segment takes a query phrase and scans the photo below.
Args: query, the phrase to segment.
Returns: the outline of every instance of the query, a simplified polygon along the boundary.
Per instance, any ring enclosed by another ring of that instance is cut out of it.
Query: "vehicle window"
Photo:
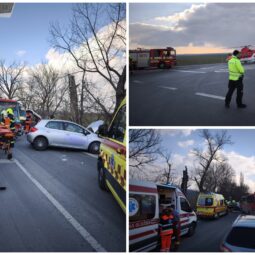
[[[84,131],[84,129],[83,129],[77,125],[76,125],[72,123],[64,123],[64,128],[66,131],[79,133],[83,133]]]
[[[220,205],[223,206],[224,204],[224,200],[220,200]]]
[[[198,201],[198,205],[203,206],[212,206],[213,204],[213,198],[210,198],[200,197]]]
[[[255,237],[255,228],[243,227],[234,227],[229,234],[226,239],[226,242],[230,244],[231,245],[246,248],[255,248],[254,235]]]
[[[150,195],[130,194],[129,210],[130,220],[131,221],[146,220],[151,219],[155,217],[156,205],[156,196]]]
[[[62,122],[52,121],[51,121],[47,123],[46,126],[47,128],[54,129],[63,130]]]
[[[119,141],[121,142],[125,141],[124,140],[126,125],[126,106],[123,106],[119,111],[116,116],[109,130],[108,135],[109,137]]]
[[[181,209],[182,210],[188,212],[192,212],[192,210],[186,199],[181,197],[180,199]]]
[[[253,195],[249,195],[251,196],[247,196],[247,202],[248,202],[250,203],[255,202],[255,196]]]

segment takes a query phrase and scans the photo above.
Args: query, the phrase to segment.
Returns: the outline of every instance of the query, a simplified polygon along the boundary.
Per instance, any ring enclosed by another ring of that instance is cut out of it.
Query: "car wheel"
[[[216,213],[214,216],[215,219],[218,219],[219,217],[219,213]]]
[[[161,62],[159,65],[160,70],[161,69],[164,69],[165,67],[165,63]]]
[[[46,138],[41,136],[40,136],[36,138],[35,139],[32,144],[33,144],[33,147],[37,150],[41,151],[46,150],[48,146],[48,142]]]
[[[100,143],[98,142],[93,142],[89,145],[89,149],[88,149],[90,153],[94,154],[98,154],[100,149]]]
[[[102,166],[101,166],[98,171],[98,179],[99,187],[103,190],[107,190],[106,186],[105,173],[105,172]]]
[[[193,221],[192,224],[190,226],[187,234],[189,237],[193,235],[195,231],[196,225]]]

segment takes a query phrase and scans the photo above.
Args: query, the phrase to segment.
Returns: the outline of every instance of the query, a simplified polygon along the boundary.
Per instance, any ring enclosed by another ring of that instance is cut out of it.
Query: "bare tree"
[[[200,132],[200,136],[205,139],[205,151],[203,147],[203,149],[195,148],[193,152],[199,163],[199,167],[196,169],[196,173],[195,174],[194,179],[200,192],[202,192],[206,191],[206,189],[205,185],[206,179],[210,173],[210,168],[212,165],[212,161],[218,162],[222,162],[222,158],[220,157],[218,152],[222,149],[223,149],[224,145],[231,144],[232,144],[231,139],[232,138],[228,135],[226,130],[222,131],[223,132],[218,132],[214,135],[208,130],[203,130]]]
[[[145,167],[151,164],[157,159],[158,155],[160,142],[161,140],[160,135],[158,131],[153,129],[130,129],[129,132],[129,154],[130,174],[132,178],[136,173],[140,172],[141,173],[145,173],[144,168]]]
[[[14,62],[8,66],[6,65],[4,60],[0,60],[0,90],[4,96],[5,96],[9,99],[13,99],[15,96],[17,92],[21,87],[23,80],[22,75],[24,71],[25,67],[25,65],[21,65]]]
[[[33,107],[44,117],[49,117],[50,115],[54,115],[61,105],[68,88],[67,84],[67,80],[64,81],[59,79],[59,74],[53,67],[43,64],[31,71],[31,77],[28,83],[32,90],[27,93],[32,93],[34,98],[34,103]]]
[[[55,48],[69,53],[76,65],[86,76],[90,73],[97,73],[109,85],[115,94],[115,111],[125,95],[126,69],[125,65],[122,66],[120,63],[116,63],[115,59],[120,57],[125,49],[125,43],[126,39],[125,32],[125,4],[123,3],[106,4],[84,3],[74,4],[73,13],[73,19],[71,25],[67,30],[63,31],[59,24],[52,24],[50,31],[53,45]],[[98,91],[93,91],[93,86],[86,86],[85,88],[92,101],[100,107],[107,117],[112,113],[105,107],[104,103],[100,98]],[[92,82],[87,78],[87,85]]]
[[[160,168],[160,172],[159,175],[155,178],[155,182],[158,182],[167,184],[174,183],[176,180],[176,178],[173,173],[171,157],[171,152],[161,150],[159,153],[160,156],[163,160],[164,165],[163,166],[161,170]]]

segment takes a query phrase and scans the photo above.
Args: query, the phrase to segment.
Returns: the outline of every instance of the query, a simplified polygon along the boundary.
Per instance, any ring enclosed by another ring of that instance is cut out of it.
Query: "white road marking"
[[[97,241],[71,214],[47,191],[29,172],[25,169],[17,159],[14,159],[14,161],[17,165],[23,172],[34,184],[47,198],[56,208],[66,219],[79,233],[83,238],[85,240],[90,244],[92,248],[96,250],[98,252],[107,252]]]
[[[182,72],[195,73],[202,74],[206,74],[206,72],[199,71],[185,70],[175,70],[178,72]]]
[[[228,73],[228,70],[226,69],[218,69],[220,70],[216,70],[213,72],[220,73]]]
[[[133,84],[134,83],[142,84],[144,82],[137,80],[133,80]]]
[[[195,93],[195,95],[207,97],[221,100],[225,100],[225,97],[215,95],[203,93]]]
[[[177,88],[171,87],[158,86],[161,88],[167,89],[170,90],[177,90]]]
[[[8,164],[12,163],[16,163],[12,160],[2,159],[0,159],[0,163]]]
[[[97,159],[98,157],[98,155],[85,152],[82,153],[84,154]]]

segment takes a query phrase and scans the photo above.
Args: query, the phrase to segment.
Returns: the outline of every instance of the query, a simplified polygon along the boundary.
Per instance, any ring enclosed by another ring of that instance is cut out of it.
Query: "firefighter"
[[[228,91],[225,98],[225,107],[228,108],[230,107],[231,98],[232,98],[233,93],[237,88],[237,95],[236,99],[237,107],[240,108],[245,108],[246,106],[247,105],[242,103],[243,91],[243,85],[244,69],[239,58],[241,53],[237,50],[235,50],[232,57],[228,62],[229,78]]]
[[[9,108],[6,110],[7,114],[7,115],[5,119],[5,125],[10,129],[13,134],[15,134],[15,120],[13,110],[12,108]],[[9,150],[8,159],[11,159],[12,157],[12,148],[13,148],[15,143],[15,139],[13,137],[10,141],[10,146]]]
[[[30,111],[26,111],[26,115],[25,128],[25,134],[27,134],[30,130],[32,122],[32,115]]]
[[[166,207],[168,208],[163,209],[162,214],[160,218],[160,222],[159,226],[161,241],[161,247],[160,251],[163,252],[169,252],[171,247],[171,243],[173,232],[173,219],[174,217],[172,213],[172,208],[170,207]]]
[[[174,251],[177,251],[180,245],[180,234],[181,230],[180,221],[180,217],[179,212],[175,210],[175,206],[173,205],[171,205],[173,217],[173,236],[175,237],[174,242]]]
[[[0,122],[3,126],[5,123],[5,118],[7,117],[7,113],[6,110],[3,110],[1,113],[0,120]]]

